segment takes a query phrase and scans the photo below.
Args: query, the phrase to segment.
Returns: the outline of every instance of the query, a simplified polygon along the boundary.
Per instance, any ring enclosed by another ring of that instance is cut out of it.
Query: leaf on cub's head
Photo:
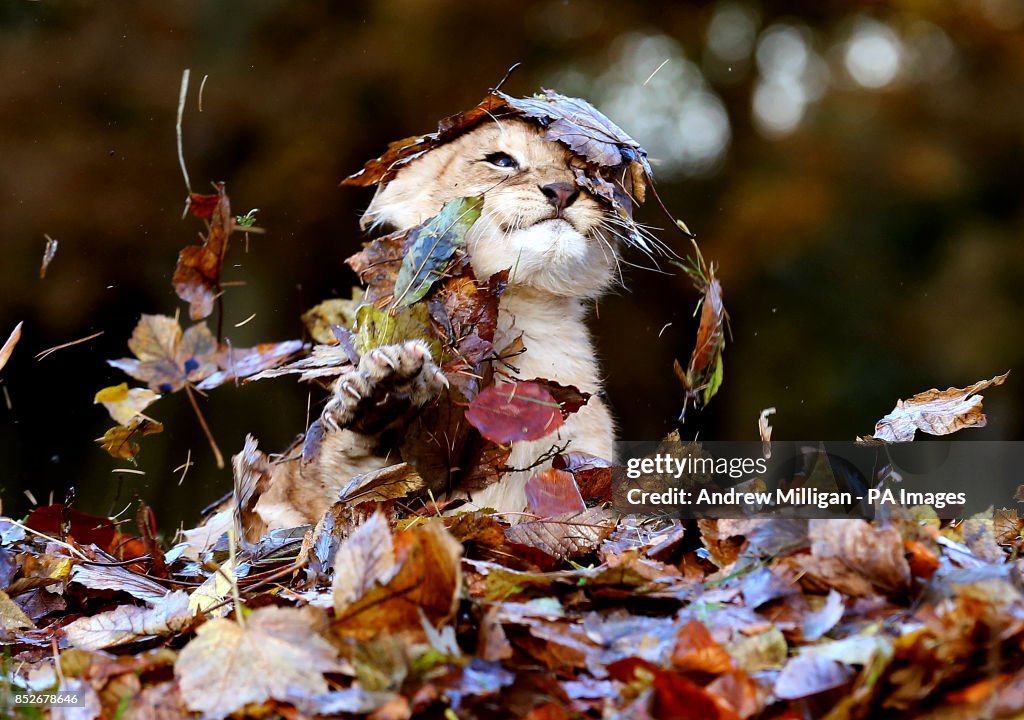
[[[210,196],[193,194],[190,198],[189,206],[194,215],[209,220],[209,230],[201,245],[188,246],[180,252],[172,283],[179,297],[190,304],[190,318],[195,321],[208,317],[213,311],[214,302],[221,290],[220,278],[224,257],[227,250],[229,237],[235,228],[235,219],[231,212],[229,198],[225,192],[223,183],[219,183],[217,195]],[[208,207],[212,198],[217,198],[212,210]]]
[[[199,382],[217,370],[216,358],[217,344],[205,324],[194,325],[184,332],[176,320],[168,316],[143,314],[128,344],[136,359],[126,358],[107,362],[112,366],[122,370],[129,375],[148,384],[150,388],[161,393],[168,393],[178,391],[187,383]]]
[[[498,383],[485,389],[471,402],[465,418],[485,437],[498,443],[540,439],[557,430],[563,422],[560,406],[549,391],[540,385],[532,382]]]
[[[444,205],[440,213],[410,232],[407,252],[396,277],[394,291],[394,306],[408,306],[422,299],[436,282],[444,276],[457,249],[465,244],[465,235],[480,216],[483,200],[480,196],[451,200]]]
[[[140,436],[159,433],[163,431],[163,424],[136,415],[127,425],[118,425],[110,429],[100,438],[96,440],[101,446],[106,451],[114,458],[133,461],[141,449],[133,439]]]
[[[102,403],[112,418],[121,425],[127,425],[144,410],[155,401],[160,399],[161,395],[146,388],[128,388],[127,383],[121,383],[120,385],[107,387],[97,392],[94,398],[94,403]]]

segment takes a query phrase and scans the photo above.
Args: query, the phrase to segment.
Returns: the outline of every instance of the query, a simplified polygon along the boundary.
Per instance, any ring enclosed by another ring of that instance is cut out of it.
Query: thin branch
[[[215,459],[218,469],[223,469],[225,466],[223,456],[203,415],[196,401],[190,384],[186,384],[185,387],[186,394],[197,417],[215,457]]]

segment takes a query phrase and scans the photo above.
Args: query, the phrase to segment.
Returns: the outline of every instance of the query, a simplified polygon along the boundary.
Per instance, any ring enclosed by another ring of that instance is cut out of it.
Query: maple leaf
[[[289,693],[317,694],[328,690],[323,673],[339,670],[335,649],[318,633],[318,625],[323,614],[311,608],[261,607],[250,613],[243,625],[235,621],[221,618],[206,623],[199,628],[197,635],[182,649],[174,668],[187,707],[210,717],[223,717],[251,703],[260,704],[270,699],[287,699]]]
[[[982,396],[976,394],[988,388],[1002,385],[1009,376],[1009,372],[987,380],[979,381],[965,388],[949,388],[943,392],[933,388],[905,400],[899,400],[894,409],[877,423],[871,439],[893,442],[912,441],[918,430],[933,435],[947,435],[968,427],[984,427],[988,421],[982,410]]]
[[[548,390],[535,382],[503,383],[486,388],[471,402],[465,418],[485,437],[497,443],[540,439],[557,430],[563,422],[560,406]]]
[[[168,316],[143,314],[128,343],[130,350],[135,354],[136,359],[127,358],[107,361],[109,365],[120,369],[129,375],[148,384],[151,389],[164,394],[179,390],[187,384],[201,381],[217,370],[216,358],[217,344],[205,323],[194,325],[184,332],[176,320]]]
[[[202,245],[187,246],[180,253],[171,283],[179,297],[190,304],[190,318],[195,321],[208,317],[213,311],[214,302],[221,291],[220,278],[223,261],[227,250],[229,238],[235,227],[235,219],[231,214],[229,198],[225,192],[223,183],[217,183],[217,195],[190,195],[189,208],[195,216],[209,220],[209,230]],[[210,209],[211,198],[216,198],[216,201]]]

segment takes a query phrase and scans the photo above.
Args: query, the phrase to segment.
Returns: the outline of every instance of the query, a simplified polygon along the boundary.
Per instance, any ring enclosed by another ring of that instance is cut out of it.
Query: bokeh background
[[[436,119],[476,103],[514,61],[523,63],[504,89],[523,95],[545,86],[590,99],[649,149],[663,199],[698,235],[706,257],[717,263],[732,321],[723,389],[703,417],[686,428],[707,438],[753,439],[760,408],[776,406],[776,438],[846,439],[865,432],[901,398],[933,386],[961,385],[1024,366],[1024,182],[1024,4],[1020,0],[744,1],[695,2],[386,0],[119,3],[9,0],[0,4],[0,341],[22,320],[24,336],[0,378],[0,481],[4,513],[18,515],[30,508],[26,488],[42,504],[75,486],[79,510],[115,514],[139,495],[155,507],[165,531],[193,523],[197,509],[230,489],[229,470],[217,471],[185,397],[167,397],[149,409],[168,429],[144,440],[137,475],[110,472],[120,466],[93,444],[111,422],[92,394],[126,378],[103,361],[127,355],[126,341],[141,312],[172,314],[181,307],[169,284],[177,253],[201,228],[181,215],[185,191],[175,151],[175,113],[182,69],[191,67],[193,82],[184,125],[185,154],[194,187],[224,179],[238,213],[255,207],[265,233],[232,247],[224,280],[246,283],[228,291],[225,328],[236,346],[301,336],[300,311],[327,297],[346,295],[355,278],[342,262],[361,242],[356,220],[370,193],[337,184],[393,139],[433,129]],[[630,269],[629,290],[602,299],[594,324],[623,438],[652,439],[673,428],[683,399],[670,365],[693,347],[695,292],[670,264],[663,272]],[[214,392],[203,408],[225,453],[235,453],[251,431],[266,449],[283,448],[323,397],[283,378]],[[1021,438],[1024,421],[1019,376],[985,397],[990,427],[969,433],[979,439]],[[37,276],[46,233],[61,242],[45,280]],[[35,361],[35,352],[100,331],[101,338]],[[668,226],[660,211],[648,205],[639,218],[654,227]],[[181,483],[175,471],[190,452],[195,463]],[[668,228],[662,236],[685,253],[681,237]],[[200,113],[195,88],[207,76]]]

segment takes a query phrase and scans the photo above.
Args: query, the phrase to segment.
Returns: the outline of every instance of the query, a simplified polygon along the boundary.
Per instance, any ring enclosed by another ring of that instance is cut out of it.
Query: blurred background
[[[224,179],[236,213],[255,208],[266,233],[232,245],[223,279],[245,283],[227,292],[225,329],[235,346],[301,337],[300,312],[323,299],[347,294],[355,279],[342,260],[359,247],[358,217],[371,192],[337,185],[393,139],[432,130],[440,117],[474,105],[514,61],[524,63],[503,89],[520,96],[545,87],[588,98],[649,150],[662,198],[697,233],[706,258],[717,263],[732,324],[722,392],[688,432],[715,439],[755,439],[758,411],[773,405],[776,438],[845,440],[864,433],[901,398],[932,387],[962,386],[1009,369],[1024,371],[1024,182],[1024,4],[1018,0],[765,1],[749,2],[434,0],[105,3],[8,0],[0,5],[0,342],[20,320],[25,333],[0,378],[0,486],[5,514],[20,515],[31,507],[26,488],[42,504],[76,487],[78,510],[116,514],[138,495],[155,507],[164,531],[193,524],[197,510],[230,489],[230,470],[217,470],[184,394],[164,398],[146,412],[165,423],[165,433],[143,439],[138,475],[110,472],[122,466],[93,443],[113,422],[92,399],[97,389],[129,379],[104,361],[128,355],[126,343],[141,312],[172,314],[182,307],[169,284],[178,252],[203,229],[197,220],[181,219],[185,190],[175,151],[175,116],[182,68],[191,68],[193,81],[184,123],[185,158],[196,191]],[[670,365],[692,349],[696,293],[674,267],[662,262],[664,274],[631,268],[627,290],[602,299],[594,325],[623,439],[655,439],[674,427],[683,397]],[[304,426],[309,401],[315,414],[323,395],[287,378],[216,390],[202,406],[225,454],[235,454],[250,431],[267,450],[282,449]],[[1019,374],[984,398],[990,427],[966,433],[976,439],[1021,439],[1024,421]],[[638,215],[685,255],[687,247],[652,203]],[[46,233],[61,243],[45,279],[38,278]],[[101,331],[101,337],[36,361],[38,351]],[[181,483],[179,467],[190,454],[194,464]],[[200,113],[195,89],[207,75]]]

